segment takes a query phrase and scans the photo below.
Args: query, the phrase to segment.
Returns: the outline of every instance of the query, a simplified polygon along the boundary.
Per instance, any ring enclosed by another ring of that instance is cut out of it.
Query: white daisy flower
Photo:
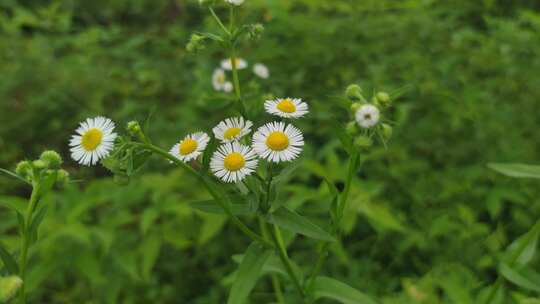
[[[226,82],[225,82],[222,88],[223,91],[227,93],[231,92],[233,89],[234,88],[232,83],[228,81]]]
[[[217,91],[221,91],[225,89],[225,85],[227,84],[225,72],[222,68],[218,68],[216,69],[215,69],[212,75],[212,84],[215,90]]]
[[[188,162],[192,160],[197,158],[205,149],[210,139],[206,133],[202,132],[195,132],[197,133],[190,134],[185,137],[178,143],[173,146],[169,152],[173,156],[184,162]]]
[[[241,58],[236,58],[235,61],[236,69],[238,70],[246,68],[248,65],[247,61]],[[222,69],[231,71],[233,69],[232,66],[232,62],[230,58],[229,58],[221,61],[221,67]]]
[[[253,71],[255,75],[261,78],[266,79],[269,77],[269,70],[267,66],[261,63],[255,63],[253,67]]]
[[[244,0],[224,0],[228,3],[239,6],[239,5],[243,4]]]
[[[304,144],[303,136],[300,130],[295,127],[291,124],[287,125],[283,122],[271,122],[260,127],[253,136],[253,147],[256,153],[262,158],[272,162],[290,161],[298,157]]]
[[[214,175],[225,182],[229,183],[241,181],[247,176],[254,172],[258,162],[256,153],[249,147],[236,142],[232,142],[226,143],[219,147],[212,157],[210,163],[210,168]]]
[[[265,101],[264,106],[267,113],[285,118],[298,118],[303,116],[309,112],[307,103],[298,98],[280,98],[278,99]]]
[[[242,117],[234,117],[232,118],[228,118],[220,122],[217,126],[213,128],[213,132],[216,138],[224,142],[229,142],[238,140],[251,132],[251,127],[253,126],[252,121],[246,120]]]
[[[370,128],[376,125],[379,121],[380,117],[380,113],[379,109],[375,106],[370,104],[364,104],[356,111],[355,116],[357,122],[360,127],[365,128]]]
[[[77,134],[72,136],[69,144],[72,158],[81,164],[87,166],[96,164],[101,159],[105,158],[113,148],[117,134],[113,132],[115,125],[113,121],[104,117],[96,117],[94,118],[89,118],[82,122],[76,130]]]

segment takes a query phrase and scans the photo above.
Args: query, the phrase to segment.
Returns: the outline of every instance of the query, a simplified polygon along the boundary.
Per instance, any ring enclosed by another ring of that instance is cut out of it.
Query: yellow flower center
[[[198,145],[197,141],[193,139],[189,138],[184,140],[180,143],[179,149],[179,153],[182,155],[186,155],[191,153],[197,149]]]
[[[241,132],[241,129],[239,128],[234,127],[227,129],[224,133],[224,138],[228,140],[232,139],[236,136]]]
[[[271,149],[275,151],[281,151],[286,149],[289,145],[289,140],[287,136],[282,132],[278,131],[273,131],[268,137],[266,141],[267,146]]]
[[[296,111],[296,107],[292,100],[288,99],[283,99],[277,104],[277,108],[281,111],[287,113],[292,113]]]
[[[82,137],[81,144],[83,148],[87,151],[92,151],[96,149],[101,143],[103,135],[102,131],[96,128],[90,128]]]
[[[232,171],[237,171],[243,168],[245,164],[245,160],[242,154],[241,154],[237,152],[233,152],[226,156],[224,160],[224,166],[227,170]]]

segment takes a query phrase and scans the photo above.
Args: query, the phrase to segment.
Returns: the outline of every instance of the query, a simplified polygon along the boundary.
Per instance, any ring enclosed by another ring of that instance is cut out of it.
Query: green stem
[[[273,234],[272,234],[275,246],[277,249],[280,258],[285,268],[295,287],[300,294],[303,300],[305,298],[305,293],[299,280],[294,271],[291,263],[287,254],[285,246],[283,242],[279,228],[275,225],[273,225]]]
[[[526,237],[520,245],[516,250],[513,255],[510,256],[509,262],[509,266],[513,266],[521,255],[528,245],[536,235],[536,230],[540,229],[540,220],[538,220],[531,230],[530,229]],[[497,279],[490,292],[485,302],[483,303],[490,304],[497,293],[501,285],[504,283],[504,278],[498,275]]]
[[[19,266],[20,270],[19,275],[24,282],[21,288],[20,293],[20,304],[26,304],[26,295],[25,290],[26,280],[25,280],[27,260],[30,243],[30,238],[28,229],[30,225],[33,213],[35,211],[37,204],[39,200],[40,184],[36,182],[33,185],[31,196],[29,202],[26,213],[24,218],[23,227],[21,227],[22,235],[21,255],[20,256]]]
[[[224,32],[229,36],[231,36],[231,33],[229,31],[222,22],[215,12],[210,6],[209,8],[209,12],[210,10],[211,14],[215,20]]]
[[[184,169],[189,173],[202,182],[205,187],[208,191],[220,205],[231,220],[242,232],[253,240],[259,242],[264,246],[272,249],[274,246],[270,241],[266,240],[254,232],[248,227],[235,215],[232,212],[229,205],[230,202],[224,202],[224,199],[229,199],[224,195],[220,195],[211,184],[209,180],[187,165],[166,151],[158,147],[151,144],[140,144],[143,148],[153,152],[166,159],[171,161],[178,166]]]
[[[280,303],[284,304],[285,303],[283,294],[281,288],[279,278],[276,274],[272,273],[271,276],[271,281],[274,291],[276,299],[277,302]],[[269,234],[266,223],[265,223],[264,219],[260,216],[258,218],[259,225],[263,238],[267,240],[269,239]]]

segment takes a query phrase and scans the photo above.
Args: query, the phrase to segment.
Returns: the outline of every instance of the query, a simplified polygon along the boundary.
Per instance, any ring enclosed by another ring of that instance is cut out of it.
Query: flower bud
[[[248,38],[252,40],[258,40],[262,35],[264,31],[264,27],[262,24],[258,23],[256,24],[252,24],[248,25]]]
[[[45,151],[41,154],[40,159],[41,160],[45,163],[48,168],[53,169],[59,169],[62,163],[63,162],[61,157],[57,152],[50,150],[46,151]]]
[[[67,184],[68,182],[69,184],[69,173],[65,170],[61,169],[57,171],[57,185],[62,186]]]
[[[363,149],[367,149],[371,147],[373,143],[372,139],[366,136],[362,135],[360,136],[359,136],[355,139],[354,144],[357,148]]]
[[[17,276],[9,276],[5,277],[0,277],[0,303],[8,302],[10,300],[14,297],[22,286],[23,282],[21,278]]]
[[[139,122],[137,121],[129,121],[126,128],[130,135],[135,136],[136,136],[141,132],[141,128]]]
[[[190,40],[186,46],[186,50],[189,52],[196,52],[204,49],[205,47],[204,43],[203,43],[206,38],[206,37],[196,34],[192,34],[190,38]]]
[[[382,132],[382,136],[384,139],[385,140],[389,140],[391,138],[393,130],[391,126],[385,123],[384,122],[381,126]]]
[[[26,179],[28,179],[31,174],[32,168],[32,166],[29,161],[22,161],[18,163],[15,170],[16,174]]]
[[[345,93],[348,99],[354,102],[354,101],[358,101],[362,99],[362,91],[361,87],[355,84],[354,84],[347,86]]]
[[[34,160],[32,163],[33,167],[38,170],[39,170],[43,169],[47,167],[47,165],[43,160],[39,159],[38,160]]]
[[[358,131],[356,122],[354,121],[352,121],[347,124],[346,129],[347,134],[351,135],[355,135],[357,132]]]
[[[389,106],[391,102],[390,96],[388,93],[384,92],[378,92],[375,97],[378,104],[384,107]]]
[[[352,103],[350,107],[351,111],[354,113],[358,112],[357,111],[362,105],[361,103],[355,102],[356,103]]]

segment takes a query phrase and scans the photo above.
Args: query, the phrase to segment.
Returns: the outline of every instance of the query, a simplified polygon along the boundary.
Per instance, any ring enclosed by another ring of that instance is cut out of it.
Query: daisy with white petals
[[[269,76],[269,70],[267,66],[261,63],[255,63],[253,67],[253,71],[255,75],[263,79],[267,79]]]
[[[104,117],[96,117],[94,118],[89,118],[82,122],[76,130],[77,135],[73,135],[69,143],[72,158],[81,164],[87,166],[96,164],[99,160],[108,156],[113,147],[117,134],[113,132],[115,125],[113,121]]]
[[[188,162],[192,160],[197,158],[205,149],[210,139],[206,133],[202,132],[196,132],[188,135],[178,143],[174,145],[171,149],[169,153],[180,160],[184,162]]]
[[[216,138],[224,142],[229,142],[233,141],[238,140],[251,132],[252,122],[241,117],[235,117],[231,118],[228,118],[220,122],[217,126],[213,128],[213,132]]]
[[[365,104],[358,108],[358,109],[355,114],[355,118],[359,126],[363,128],[370,128],[376,125],[379,121],[380,117],[380,113],[379,109],[375,106],[370,104]]]
[[[235,61],[236,69],[239,70],[246,68],[248,65],[247,61],[241,58],[235,58]],[[229,58],[221,61],[221,68],[223,68],[225,70],[229,70],[229,71],[233,70],[232,65],[232,60]]]
[[[239,6],[239,5],[243,4],[244,0],[224,0],[228,3]]]
[[[219,147],[212,157],[210,163],[210,168],[214,175],[223,181],[229,183],[240,181],[255,171],[258,162],[256,153],[249,147],[240,144],[236,141],[227,143]]]
[[[231,92],[233,88],[233,86],[231,82],[226,80],[225,70],[218,68],[216,69],[215,69],[212,75],[212,84],[215,90],[218,91]]]
[[[303,116],[309,112],[307,103],[298,98],[280,98],[278,99],[265,101],[264,106],[267,113],[281,117],[286,118],[298,118]]]
[[[291,124],[287,125],[283,122],[271,122],[260,127],[253,136],[253,147],[255,151],[260,157],[269,161],[278,163],[285,161],[290,161],[298,157],[302,150],[304,143],[303,136],[300,130],[295,127]]]

